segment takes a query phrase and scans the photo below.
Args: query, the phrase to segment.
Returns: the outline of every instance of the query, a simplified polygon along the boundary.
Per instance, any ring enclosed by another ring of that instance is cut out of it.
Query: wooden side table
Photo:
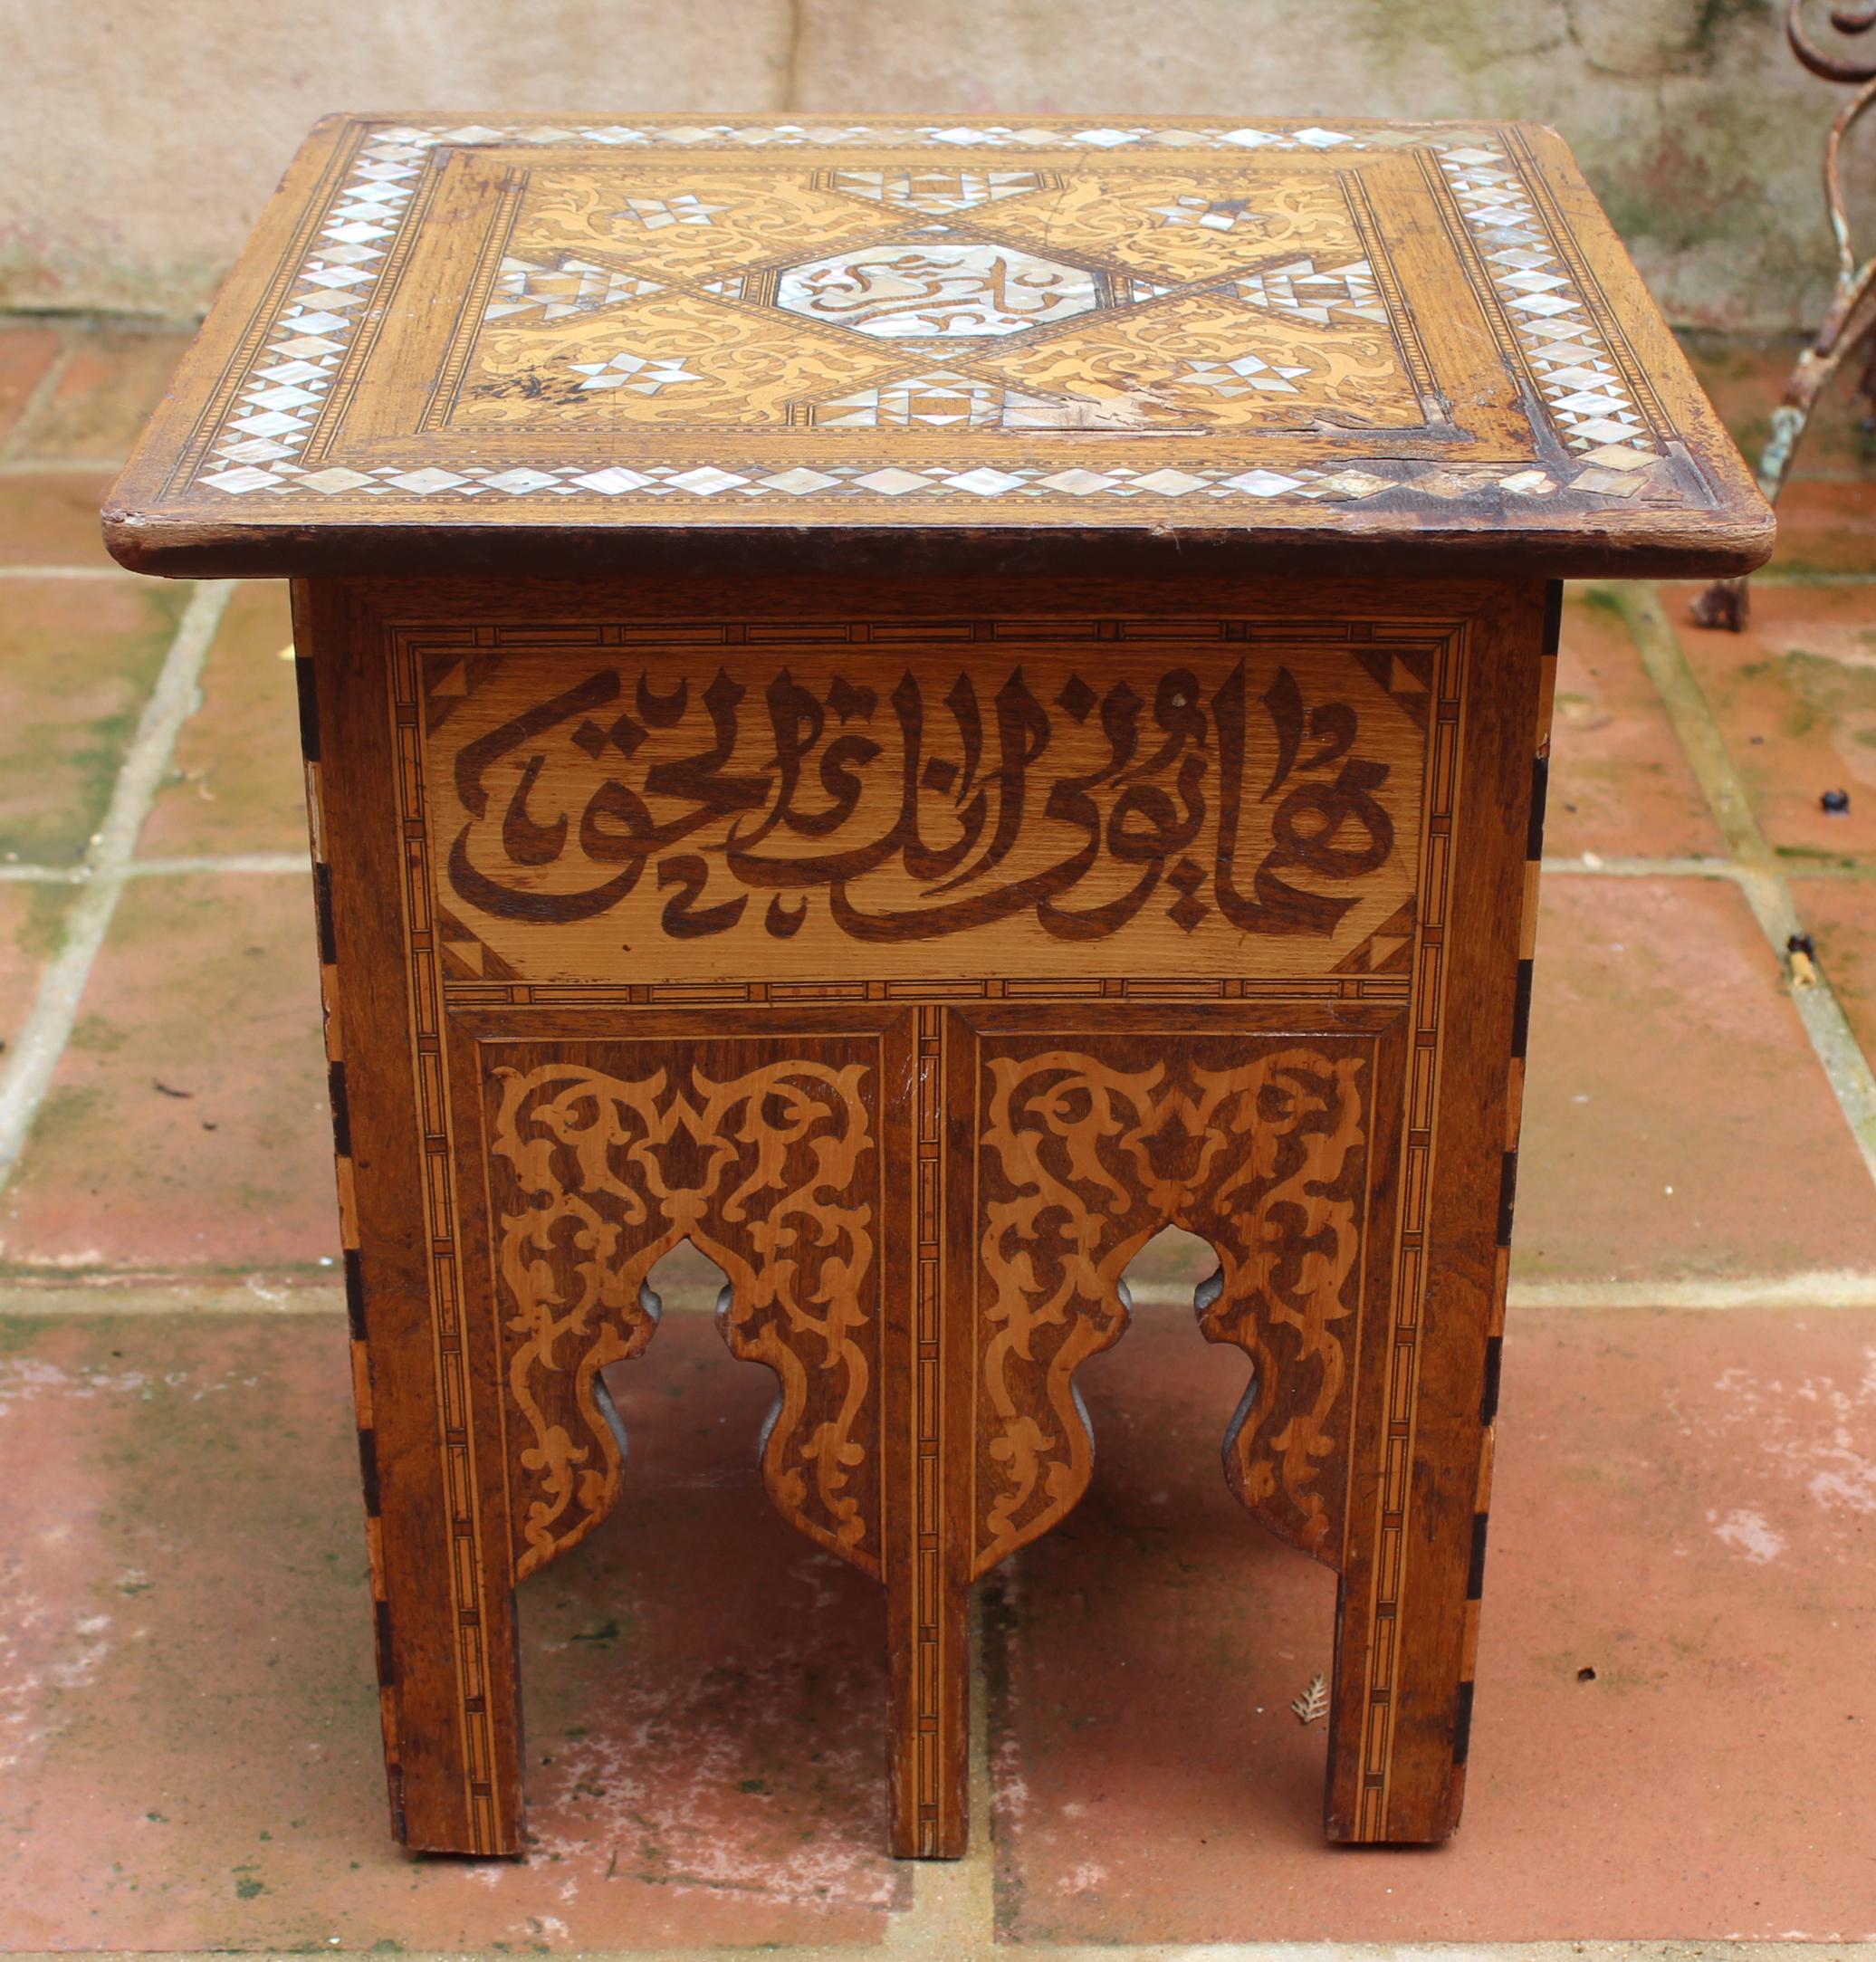
[[[1220,1263],[1195,1300],[1201,1335],[1253,1358],[1252,1389],[1221,1421],[1225,1476],[1252,1513],[1341,1577],[1326,1823],[1341,1840],[1434,1841],[1456,1823],[1467,1750],[1526,1027],[1552,664],[1562,577],[1740,573],[1766,557],[1771,519],[1556,136],[1534,127],[397,120],[328,120],[299,155],[104,514],[111,550],[140,570],[292,579],[344,1240],[394,1823],[412,1847],[502,1854],[523,1843],[512,1589],[582,1538],[618,1499],[624,1437],[601,1371],[656,1349],[653,1264],[685,1239],[724,1268],[723,1338],[779,1379],[760,1475],[789,1521],[887,1590],[893,1849],[944,1857],[964,1845],[965,1608],[971,1582],[1071,1510],[1091,1471],[1074,1371],[1125,1330],[1125,1268],[1169,1220],[1206,1238]]]

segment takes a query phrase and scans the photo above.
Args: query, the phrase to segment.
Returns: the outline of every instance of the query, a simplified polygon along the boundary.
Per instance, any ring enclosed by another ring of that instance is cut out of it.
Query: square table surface
[[[1483,552],[1543,574],[1741,572],[1769,551],[1772,519],[1559,137],[1533,124],[1073,121],[991,123],[341,116],[321,123],[293,162],[105,512],[111,550],[146,571],[292,574],[643,569],[765,546],[796,562],[863,547],[1077,561],[1093,541],[1106,567],[1223,551],[1235,570],[1458,567]]]

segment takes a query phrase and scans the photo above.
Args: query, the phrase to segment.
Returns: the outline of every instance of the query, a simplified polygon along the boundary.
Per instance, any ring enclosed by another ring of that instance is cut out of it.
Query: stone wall
[[[1471,117],[1539,118],[1564,130],[1671,316],[1679,321],[1765,330],[1815,318],[1833,263],[1818,188],[1822,132],[1840,91],[1803,73],[1788,55],[1771,0],[0,0],[0,51],[12,101],[0,125],[0,304],[191,314],[206,302],[306,124],[332,109],[549,111],[918,112],[971,119],[1039,114]]]

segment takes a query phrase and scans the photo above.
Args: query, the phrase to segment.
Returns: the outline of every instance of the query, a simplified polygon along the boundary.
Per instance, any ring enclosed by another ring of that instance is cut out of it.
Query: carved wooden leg
[[[1423,1464],[1414,1483],[1414,1520],[1411,1536],[1380,1498],[1353,1529],[1338,1590],[1324,1827],[1331,1840],[1393,1843],[1438,1842],[1459,1823],[1470,1708],[1469,1588],[1472,1583],[1474,1476],[1469,1466],[1448,1477]]]
[[[303,588],[295,594],[301,700],[317,899],[319,947],[387,1770],[394,1833],[413,1850],[510,1854],[522,1846],[522,1746],[505,1491],[495,1433],[499,1392],[465,1323],[451,1221],[439,1214],[447,1143],[425,1118],[441,1091],[438,1030],[412,1008],[397,946],[384,944],[385,894],[397,892],[403,868],[385,847],[390,827],[327,820],[331,813],[372,809],[356,785],[359,769],[388,783],[392,767],[383,745],[322,775],[321,707],[332,718],[340,684],[370,686],[330,616]],[[311,651],[321,647],[324,690],[316,689]]]
[[[946,1260],[944,1205],[946,1018],[942,1009],[919,1009],[904,1230],[889,1237],[888,1259],[903,1259],[904,1279],[889,1266],[888,1309],[884,1335],[885,1442],[883,1494],[890,1699],[888,1738],[889,1844],[896,1857],[958,1858],[966,1852],[969,1698],[968,1595],[971,1576],[959,1492],[969,1478],[971,1386],[970,1301],[957,1263]]]
[[[889,1685],[888,1740],[889,1847],[895,1857],[954,1859],[967,1852],[969,1823],[967,1793],[969,1696],[968,1589],[951,1570],[948,1553],[918,1541],[932,1537],[917,1531],[915,1488],[907,1488],[914,1504],[899,1508],[905,1528],[888,1538],[886,1570]]]
[[[465,1454],[452,1392],[395,1363],[374,1370],[360,1440],[372,1549],[377,1641],[393,1828],[400,1842],[416,1851],[512,1855],[523,1849],[522,1752],[513,1602],[500,1503],[463,1508],[455,1497]],[[365,1313],[369,1352],[376,1357],[420,1355],[430,1341],[428,1304],[368,1283]]]
[[[1505,866],[1499,885],[1460,884],[1440,907],[1440,944],[1419,948],[1412,1012],[1416,1056],[1424,1054],[1429,1033],[1447,1029],[1442,1067],[1412,1073],[1403,1115],[1399,1238],[1386,1313],[1363,1330],[1338,1603],[1325,1827],[1332,1839],[1382,1842],[1437,1842],[1459,1824],[1469,1749],[1536,920],[1536,896],[1563,590],[1552,583],[1510,623],[1509,644],[1536,652],[1505,724],[1508,740],[1476,755],[1480,802],[1517,821],[1524,856],[1520,892]]]

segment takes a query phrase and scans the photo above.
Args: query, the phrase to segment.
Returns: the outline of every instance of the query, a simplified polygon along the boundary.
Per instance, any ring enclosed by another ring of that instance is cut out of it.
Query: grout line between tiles
[[[72,1030],[85,986],[114,913],[139,835],[170,761],[179,732],[198,701],[198,683],[207,649],[234,589],[230,581],[199,583],[189,598],[120,770],[103,822],[87,847],[84,866],[92,876],[81,886],[66,917],[59,948],[43,973],[33,1004],[0,1071],[0,1189],[11,1179]]]
[[[1717,1279],[1563,1279],[1512,1281],[1507,1305],[1516,1310],[1569,1308],[1636,1310],[1876,1309],[1876,1274],[1847,1270],[1810,1270],[1787,1275]],[[1149,1287],[1131,1290],[1136,1305],[1192,1306],[1191,1291]]]
[[[23,864],[0,864],[0,883],[54,884],[84,886],[137,879],[214,875],[260,876],[311,876],[311,860],[306,855],[289,853],[251,853],[133,860],[116,871],[100,870],[85,864],[66,867]]]
[[[311,877],[311,858],[306,852],[254,853],[137,859],[126,866],[120,876],[127,879],[225,874],[245,876],[294,876]]]
[[[1757,822],[1702,690],[1654,586],[1625,583],[1611,589],[1642,661],[1734,860],[1738,885],[1766,938],[1785,962],[1790,940],[1804,930],[1780,867]],[[1876,1178],[1876,1081],[1826,978],[1821,975],[1812,986],[1787,991],[1872,1180]]]
[[[1330,1940],[1065,1945],[1025,1942],[954,1941],[943,1953],[943,1962],[991,1962],[993,1957],[1036,1962],[1876,1962],[1876,1942],[1828,1939],[1755,1940],[1670,1938],[1665,1938],[1417,1943]],[[856,1962],[856,1958],[898,1953],[889,1939],[878,1945],[765,1945],[671,1949],[581,1949],[578,1962],[670,1962],[680,1954],[685,1962]],[[7,1962],[230,1962],[228,1950],[5,1951]],[[303,1962],[307,1953],[357,1956],[359,1949],[241,1950],[242,1962]],[[398,1951],[400,1962],[475,1962],[492,1951]]]
[[[0,1318],[63,1318],[171,1316],[190,1318],[225,1315],[341,1317],[346,1310],[344,1289],[338,1282],[286,1280],[257,1275],[242,1281],[216,1280],[206,1283],[121,1281],[89,1275],[81,1278],[0,1278]]]
[[[244,1280],[138,1281],[91,1272],[81,1275],[33,1274],[31,1278],[0,1278],[0,1319],[15,1316],[281,1315],[337,1317],[345,1312],[343,1291],[337,1284],[293,1276],[253,1276]],[[1511,1283],[1508,1302],[1513,1309],[1585,1309],[1708,1311],[1876,1309],[1876,1273],[1845,1269],[1715,1279],[1540,1279]],[[1129,1290],[1137,1307],[1191,1309],[1191,1289],[1144,1283]],[[666,1314],[714,1313],[710,1289],[667,1290],[663,1304]]]
[[[135,878],[208,875],[305,876],[311,872],[311,859],[297,852],[251,853],[135,859],[112,875],[98,872],[84,865],[63,866],[26,863],[0,863],[0,883],[87,885],[103,877]],[[1604,857],[1589,853],[1574,857],[1546,858],[1542,862],[1545,876],[1630,878],[1703,878],[1745,884],[1754,875],[1730,860],[1694,857]],[[1876,880],[1876,862],[1805,866],[1803,877],[1849,882]]]
[[[1608,857],[1591,851],[1571,857],[1546,857],[1542,862],[1543,876],[1601,876],[1622,878],[1686,877],[1726,880],[1741,883],[1753,875],[1733,860],[1716,857]],[[1794,873],[1805,878],[1850,882],[1876,879],[1876,861],[1843,860],[1794,867]]]
[[[910,1862],[910,1906],[891,1921],[879,1948],[895,1956],[921,1956],[932,1962],[952,1962],[952,1958],[990,1954],[995,1947],[995,1864],[989,1734],[989,1697],[985,1661],[981,1589],[973,1589],[971,1598],[970,1626],[968,1801],[970,1826],[967,1852],[956,1862]]]
[[[4,445],[0,445],[0,469],[24,453],[25,439],[62,382],[76,350],[76,337],[69,332],[61,332],[57,351],[32,388]]]
[[[110,458],[32,457],[18,455],[0,462],[0,477],[54,474],[115,475],[122,471],[126,460]]]

